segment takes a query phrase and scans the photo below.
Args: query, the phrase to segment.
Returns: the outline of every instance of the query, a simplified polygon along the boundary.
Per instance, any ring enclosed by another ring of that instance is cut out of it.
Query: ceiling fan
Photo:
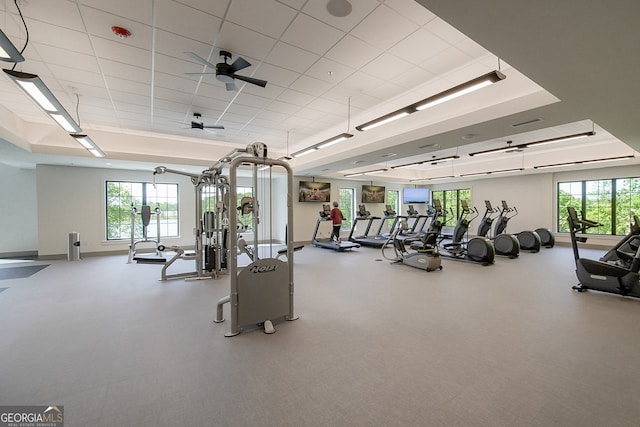
[[[239,71],[252,65],[242,57],[238,57],[231,65],[226,62],[232,58],[231,52],[221,50],[219,56],[224,62],[217,63],[215,65],[193,52],[184,52],[189,56],[195,60],[207,66],[215,69],[216,79],[224,83],[227,91],[237,90],[234,80],[237,79],[249,83],[263,87],[266,87],[267,81],[245,76],[234,74]],[[185,73],[188,74],[196,74],[200,75],[205,74],[215,74],[213,73]]]
[[[202,130],[213,129],[224,129],[224,126],[220,125],[204,125],[203,121],[201,119],[201,114],[199,113],[193,113],[193,118],[191,122],[191,129],[198,129]]]

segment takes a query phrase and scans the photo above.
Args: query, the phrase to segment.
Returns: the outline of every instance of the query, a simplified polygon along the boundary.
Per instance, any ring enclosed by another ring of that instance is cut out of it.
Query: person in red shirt
[[[333,227],[331,235],[331,240],[335,240],[339,242],[340,240],[340,231],[343,219],[343,215],[341,211],[338,207],[338,202],[334,201],[333,204],[333,209],[331,210],[330,217],[332,221]]]

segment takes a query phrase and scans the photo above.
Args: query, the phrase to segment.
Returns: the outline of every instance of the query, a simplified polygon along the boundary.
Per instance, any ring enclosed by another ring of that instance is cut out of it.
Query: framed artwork
[[[331,193],[330,188],[330,183],[319,182],[299,181],[299,202],[329,202]]]
[[[366,185],[362,185],[362,203],[384,203],[385,199],[385,187],[383,186]]]

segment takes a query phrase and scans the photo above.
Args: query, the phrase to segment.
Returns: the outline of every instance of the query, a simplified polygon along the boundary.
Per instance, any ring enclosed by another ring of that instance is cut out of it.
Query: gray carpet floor
[[[570,288],[576,282],[571,248],[558,247],[512,260],[501,258],[489,267],[443,259],[443,271],[428,272],[382,260],[379,249],[363,248],[344,253],[308,246],[295,254],[296,321],[280,323],[272,336],[256,331],[225,339],[229,323],[213,324],[216,301],[230,292],[228,275],[216,280],[159,282],[160,265],[125,264],[126,256],[87,258],[77,262],[53,261],[49,267],[28,278],[2,281],[8,289],[0,294],[0,405],[64,405],[66,426],[400,426],[640,426],[640,372],[635,365],[640,353],[640,300],[596,292],[577,293]],[[599,257],[600,251],[584,250],[584,257]]]

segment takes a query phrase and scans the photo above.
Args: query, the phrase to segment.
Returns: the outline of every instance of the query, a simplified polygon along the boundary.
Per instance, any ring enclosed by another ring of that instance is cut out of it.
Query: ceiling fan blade
[[[238,89],[235,83],[231,82],[232,83],[225,83],[226,89],[228,91],[237,91]]]
[[[184,52],[185,54],[198,62],[213,68],[216,68],[216,65],[211,63],[193,52]]]
[[[205,129],[219,129],[223,130],[224,128],[224,126],[220,125],[207,125],[202,127]]]
[[[204,73],[184,73],[182,74],[189,75],[213,75],[217,73],[213,72],[206,72]]]
[[[262,80],[253,78],[251,77],[241,76],[235,74],[231,76],[236,79],[240,80],[256,85],[263,87],[265,87],[267,83],[267,81]]]
[[[235,72],[248,67],[252,65],[242,57],[238,57],[230,66],[230,70],[235,73]]]

